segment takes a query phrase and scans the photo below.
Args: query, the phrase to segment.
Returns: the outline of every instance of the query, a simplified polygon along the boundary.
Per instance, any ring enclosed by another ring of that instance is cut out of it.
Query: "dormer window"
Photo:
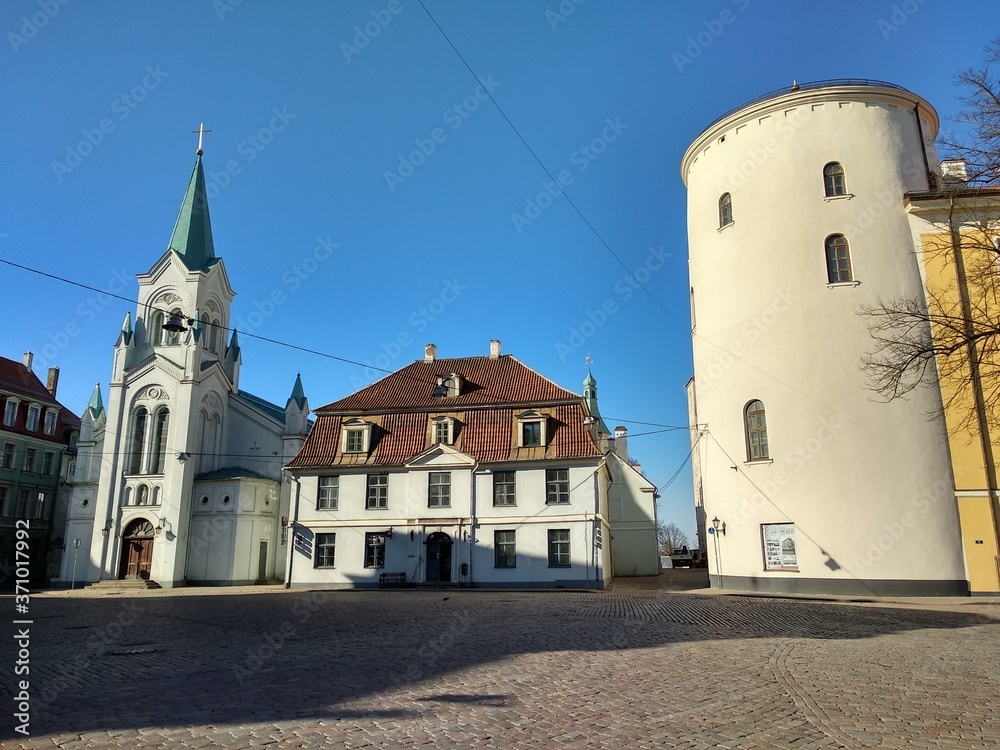
[[[455,432],[454,428],[455,420],[451,417],[436,417],[431,420],[432,426],[432,440],[433,444],[445,444],[450,445],[454,443]]]
[[[462,391],[463,379],[459,374],[452,373],[439,375],[437,379],[437,385],[434,390],[433,397],[452,397],[460,395]]]
[[[546,415],[532,411],[518,415],[519,426],[518,424],[519,447],[541,447],[547,444]]]
[[[359,419],[353,419],[343,423],[342,450],[343,453],[365,453],[369,450],[371,430],[371,424]]]
[[[30,405],[28,408],[26,424],[26,430],[33,432],[37,431],[39,422],[40,413],[41,411],[39,406],[35,405]]]
[[[15,398],[8,397],[4,412],[3,424],[7,427],[13,427],[15,423],[19,404]]]
[[[44,434],[51,436],[55,434],[57,421],[57,412],[52,410],[47,410],[44,419]]]

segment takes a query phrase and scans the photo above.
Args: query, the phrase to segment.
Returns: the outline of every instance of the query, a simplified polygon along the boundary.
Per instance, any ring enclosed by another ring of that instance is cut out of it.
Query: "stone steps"
[[[98,590],[116,590],[123,591],[140,590],[157,589],[161,588],[159,584],[154,581],[145,579],[129,579],[127,580],[104,580],[88,585],[87,589]]]

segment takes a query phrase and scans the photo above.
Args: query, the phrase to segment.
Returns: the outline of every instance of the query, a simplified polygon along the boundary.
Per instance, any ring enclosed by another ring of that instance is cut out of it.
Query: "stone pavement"
[[[66,592],[31,597],[31,736],[13,732],[14,649],[0,671],[0,746],[7,748],[443,748],[1000,748],[1000,606],[951,600],[922,607],[650,592],[546,592],[409,590],[348,592],[258,590],[254,595],[234,595],[232,591],[142,592],[136,596],[99,597]],[[0,604],[13,613],[13,597],[1,597]]]

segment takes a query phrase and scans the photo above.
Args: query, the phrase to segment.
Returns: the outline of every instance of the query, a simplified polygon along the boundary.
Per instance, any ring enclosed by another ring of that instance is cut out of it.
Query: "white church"
[[[200,148],[168,247],[146,274],[138,275],[138,305],[134,316],[127,314],[114,349],[111,381],[106,408],[98,385],[82,419],[76,475],[68,507],[65,533],[66,549],[58,583],[65,586],[108,580],[151,581],[165,587],[196,584],[243,584],[284,579],[285,543],[282,522],[288,507],[288,484],[281,481],[281,468],[297,454],[308,429],[309,407],[298,377],[284,408],[239,389],[241,354],[236,331],[227,337],[234,295],[223,260],[215,255]]]

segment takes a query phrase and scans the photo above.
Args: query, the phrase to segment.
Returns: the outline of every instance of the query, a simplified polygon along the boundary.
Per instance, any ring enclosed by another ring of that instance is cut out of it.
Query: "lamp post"
[[[75,589],[76,574],[77,568],[78,557],[78,553],[81,542],[79,538],[75,538],[73,542],[74,552],[74,561],[72,579],[71,586],[71,590]]]
[[[713,535],[715,549],[716,565],[719,582],[719,589],[724,591],[724,587],[719,546],[719,535],[725,536],[726,532],[726,524],[716,516],[712,521],[712,528],[708,528],[708,533]]]

